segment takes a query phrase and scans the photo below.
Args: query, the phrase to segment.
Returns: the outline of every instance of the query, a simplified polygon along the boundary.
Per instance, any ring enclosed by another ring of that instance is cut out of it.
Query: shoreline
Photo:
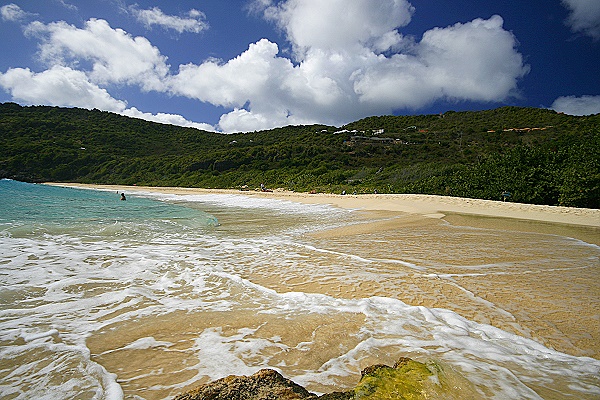
[[[318,239],[331,239],[351,242],[364,235],[384,233],[392,237],[410,232],[412,228],[429,230],[433,233],[447,224],[486,229],[508,233],[504,241],[508,249],[499,253],[511,258],[510,245],[518,249],[516,263],[527,262],[527,241],[520,231],[575,239],[594,246],[600,246],[600,210],[534,205],[496,201],[438,196],[406,194],[380,194],[346,195],[297,193],[277,190],[272,192],[166,187],[153,187],[64,183],[48,183],[56,186],[102,190],[130,194],[148,192],[183,195],[203,195],[220,194],[288,201],[307,204],[326,204],[336,207],[364,212],[364,222],[350,226],[308,233]],[[597,286],[587,274],[581,279],[576,267],[569,276],[570,267],[559,265],[555,268],[533,270],[529,267],[520,274],[498,273],[478,275],[449,263],[444,273],[452,275],[449,279],[435,279],[430,281],[417,274],[409,273],[400,278],[421,290],[416,292],[400,292],[389,295],[408,304],[449,309],[470,320],[491,325],[506,331],[538,341],[548,347],[570,355],[598,358],[600,354],[596,307],[597,301],[591,293],[597,292]],[[479,248],[474,247],[465,265],[485,265],[498,261],[493,254],[477,253]],[[473,235],[465,241],[451,244],[468,249],[472,245],[469,241],[485,240],[486,234],[484,230],[480,240],[478,231],[472,231]],[[357,291],[349,289],[345,294],[351,297],[373,295],[373,287],[367,286]],[[266,280],[257,283],[281,292],[291,290],[289,286]],[[306,290],[320,292],[322,288],[307,287]],[[560,293],[559,301],[546,302]],[[536,296],[515,296],[517,292]],[[494,304],[494,310],[489,310],[485,304]],[[480,301],[471,304],[473,296]],[[540,274],[532,281],[532,273]],[[441,245],[433,239],[432,246]],[[573,284],[565,286],[564,279]]]
[[[522,220],[600,228],[600,210],[594,209],[539,205],[434,195],[410,194],[375,194],[345,195],[320,193],[314,194],[293,192],[275,189],[273,192],[243,191],[232,189],[215,189],[113,185],[47,182],[43,184],[56,186],[116,191],[133,193],[138,192],[152,192],[182,195],[233,194],[245,196],[252,196],[297,202],[307,204],[327,204],[340,208],[364,211],[383,211],[407,213],[425,217],[441,219],[450,214],[454,214]]]

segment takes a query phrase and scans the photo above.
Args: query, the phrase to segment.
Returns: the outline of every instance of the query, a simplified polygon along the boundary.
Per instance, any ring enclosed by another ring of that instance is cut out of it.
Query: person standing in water
[[[121,193],[121,197],[120,200],[124,201],[127,200],[124,193]]]

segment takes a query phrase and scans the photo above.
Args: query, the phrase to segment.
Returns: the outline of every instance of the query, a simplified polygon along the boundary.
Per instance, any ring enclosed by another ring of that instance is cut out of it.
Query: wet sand
[[[301,290],[351,298],[382,296],[397,298],[408,304],[450,309],[471,320],[492,325],[537,341],[556,350],[578,356],[600,357],[600,284],[597,278],[600,268],[597,248],[600,244],[600,210],[544,206],[438,196],[373,194],[369,195],[340,195],[296,193],[281,191],[268,192],[182,188],[161,188],[57,184],[125,192],[146,191],[185,195],[222,193],[265,197],[311,204],[328,204],[364,212],[365,222],[346,227],[314,233],[309,238],[324,247],[351,253],[368,259],[411,258],[410,240],[429,241],[430,254],[418,256],[430,263],[435,273],[420,271],[409,266],[392,266],[388,263],[377,264],[378,272],[358,285],[354,282],[345,282],[345,276],[330,276],[308,281],[286,279],[284,271],[280,277],[269,274],[251,277],[259,284],[281,291]],[[580,247],[569,246],[574,239],[589,243],[589,262],[585,265],[570,265],[566,260],[580,256]],[[457,236],[452,230],[456,225],[473,228]],[[394,280],[386,279],[386,268],[394,268]],[[397,268],[403,268],[404,274],[397,275]]]

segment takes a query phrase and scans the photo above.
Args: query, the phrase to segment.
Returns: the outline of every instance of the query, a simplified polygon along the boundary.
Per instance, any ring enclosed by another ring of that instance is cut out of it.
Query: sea
[[[231,375],[248,375],[269,367],[318,394],[349,389],[359,382],[361,369],[374,364],[392,365],[403,356],[425,363],[432,374],[423,395],[438,399],[600,399],[600,362],[597,355],[600,247],[576,234],[549,232],[486,220],[479,224],[461,222],[459,217],[422,223],[402,214],[394,216],[239,194],[167,194],[149,191],[126,192],[127,200],[122,202],[118,191],[69,188],[0,180],[0,399],[169,399],[200,384]],[[406,217],[406,222],[391,230],[389,226]]]

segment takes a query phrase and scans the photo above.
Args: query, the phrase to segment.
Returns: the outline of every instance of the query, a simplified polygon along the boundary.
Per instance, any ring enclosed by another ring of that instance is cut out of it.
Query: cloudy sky
[[[490,109],[505,105],[544,107],[571,114],[586,115],[600,112],[600,0],[523,0],[519,1],[463,0],[133,0],[17,0],[0,2],[0,102],[12,101],[24,105],[51,105],[105,110],[150,120],[223,132],[252,131],[287,125],[320,123],[338,126],[371,115],[429,114],[450,111]]]

